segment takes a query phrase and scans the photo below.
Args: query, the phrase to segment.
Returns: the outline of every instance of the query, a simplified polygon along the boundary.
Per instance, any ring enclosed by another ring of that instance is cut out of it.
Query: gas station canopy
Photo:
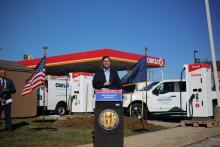
[[[91,73],[95,72],[100,69],[101,61],[102,57],[105,56],[110,56],[112,62],[111,65],[112,68],[118,71],[123,70],[127,70],[131,68],[134,64],[138,62],[138,61],[143,55],[126,52],[117,50],[109,49],[104,49],[94,50],[82,52],[68,54],[60,55],[56,56],[46,57],[46,74],[51,75],[63,75],[67,74],[71,72],[91,72]],[[147,62],[148,68],[164,67],[165,65],[165,61],[164,59],[150,56],[147,56]],[[33,68],[39,63],[41,59],[39,57],[38,59],[26,60],[17,61],[17,63],[21,64],[28,67]]]

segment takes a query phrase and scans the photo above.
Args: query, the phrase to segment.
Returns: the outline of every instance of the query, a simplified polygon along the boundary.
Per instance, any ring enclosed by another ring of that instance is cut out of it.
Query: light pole
[[[46,52],[48,49],[48,47],[47,46],[43,46],[43,50],[44,56],[46,56]]]
[[[161,80],[165,79],[164,78],[164,74],[163,70],[159,70],[161,73]]]
[[[216,57],[215,52],[214,41],[212,28],[211,19],[210,11],[209,6],[209,1],[207,0],[205,0],[206,12],[207,16],[208,28],[209,33],[210,45],[211,48],[212,62],[214,75],[215,85],[216,90],[217,94],[218,107],[219,105],[220,107],[220,101],[219,86],[219,81],[217,73]]]
[[[196,53],[199,51],[195,50],[194,51],[194,59],[193,59],[195,64],[196,62],[197,64],[196,59]]]
[[[192,62],[196,63],[200,63],[200,59],[198,58],[196,58],[196,53],[198,53],[198,51],[196,50],[194,50],[194,60],[193,58],[194,61]]]

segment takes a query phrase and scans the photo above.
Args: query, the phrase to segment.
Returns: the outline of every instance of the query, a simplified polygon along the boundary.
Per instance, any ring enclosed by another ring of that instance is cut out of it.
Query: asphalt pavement
[[[209,137],[201,141],[199,141],[189,145],[184,146],[187,147],[220,147],[220,135],[215,136]]]

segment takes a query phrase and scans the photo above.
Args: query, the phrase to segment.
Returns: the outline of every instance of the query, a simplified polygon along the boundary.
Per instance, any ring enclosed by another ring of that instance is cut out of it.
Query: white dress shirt
[[[109,82],[110,80],[110,68],[106,69],[105,68],[103,69],[104,71],[106,82]]]

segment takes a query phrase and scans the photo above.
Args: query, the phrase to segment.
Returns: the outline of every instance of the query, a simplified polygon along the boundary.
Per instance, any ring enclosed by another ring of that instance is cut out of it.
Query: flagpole
[[[146,89],[146,111],[145,109],[146,113],[146,122],[147,124],[148,115],[147,117],[148,112],[147,101],[147,51],[148,49],[149,48],[145,47],[145,54],[146,60],[145,73]]]
[[[43,91],[43,128],[46,129],[46,125],[45,125],[45,88],[46,88],[45,84],[44,84],[44,91]],[[46,60],[46,51],[47,51],[48,47],[46,46],[43,47],[43,55],[44,55],[45,59]],[[45,68],[45,73],[46,73],[46,68]],[[46,61],[45,61],[46,62]],[[46,63],[45,63],[46,64]]]

